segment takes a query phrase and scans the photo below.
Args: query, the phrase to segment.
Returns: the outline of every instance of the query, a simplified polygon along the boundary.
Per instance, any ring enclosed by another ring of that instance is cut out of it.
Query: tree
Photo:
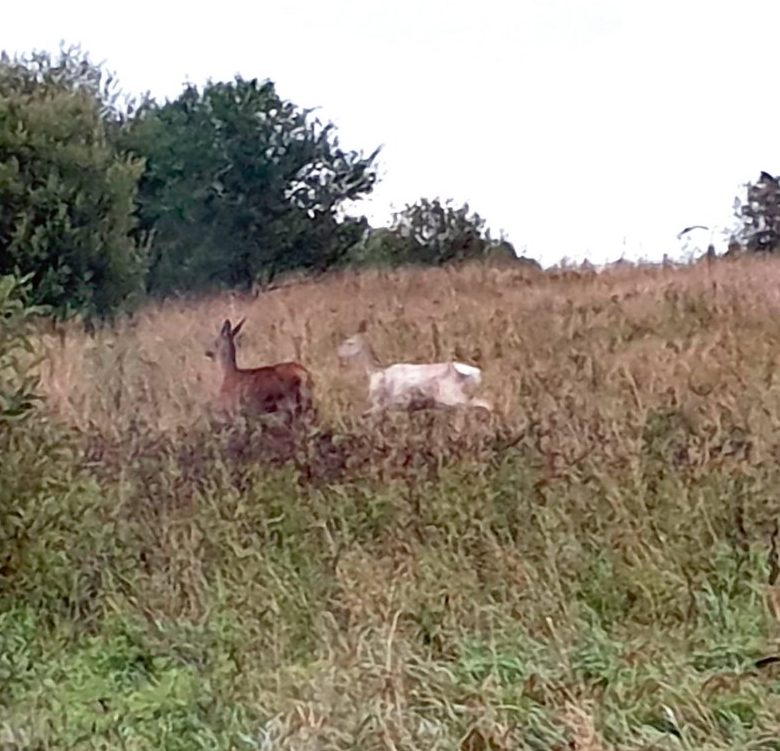
[[[443,203],[438,199],[430,200],[423,198],[416,203],[408,206],[394,217],[394,225],[401,235],[409,240],[415,248],[414,254],[419,256],[421,262],[438,264],[482,256],[490,243],[489,236],[485,234],[485,221],[476,213],[470,214],[468,203],[456,208],[451,201]]]
[[[143,254],[131,237],[137,183],[142,171],[142,160],[117,155],[109,139],[109,122],[118,120],[110,85],[100,68],[72,50],[62,50],[57,60],[42,52],[25,59],[0,58],[0,274],[21,274],[31,278],[34,302],[48,304],[60,311],[79,310],[102,315],[128,302],[142,287],[145,270]]]
[[[153,234],[149,289],[154,293],[219,286],[244,287],[282,271],[300,268],[323,269],[337,261],[365,230],[364,220],[338,219],[344,205],[369,193],[377,179],[374,163],[378,150],[369,155],[341,149],[331,124],[324,126],[310,118],[310,112],[278,97],[273,82],[237,77],[232,82],[208,83],[202,90],[189,85],[177,99],[161,105],[149,100],[140,108],[123,137],[123,146],[131,153],[146,158],[146,169],[141,180],[139,201],[140,231]]]
[[[400,212],[395,213],[390,227],[377,229],[370,233],[349,252],[352,263],[392,265],[415,263],[427,265],[440,265],[461,260],[495,258],[499,255],[515,258],[514,248],[504,239],[496,241],[491,238],[484,220],[476,213],[471,213],[468,204],[458,207],[451,201],[421,198],[415,204],[409,204]]]
[[[747,250],[773,252],[780,248],[780,181],[765,171],[761,173],[757,182],[747,184],[746,200],[743,204],[738,198],[735,202],[735,212],[741,224],[740,238]]]

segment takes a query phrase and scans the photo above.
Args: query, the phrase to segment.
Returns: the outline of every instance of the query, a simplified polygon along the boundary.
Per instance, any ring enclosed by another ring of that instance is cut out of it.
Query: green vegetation
[[[293,443],[263,424],[217,425],[208,417],[198,370],[170,365],[210,336],[211,304],[151,307],[133,321],[90,337],[72,328],[63,337],[38,334],[37,350],[47,352],[40,390],[50,407],[33,408],[20,379],[2,381],[10,416],[4,424],[0,492],[0,741],[3,749],[420,749],[774,748],[779,734],[777,664],[755,665],[776,651],[776,433],[778,406],[774,353],[780,341],[768,321],[776,269],[745,264],[667,272],[617,271],[596,277],[542,276],[507,293],[514,270],[423,271],[340,277],[286,292],[292,312],[303,297],[310,301],[310,338],[301,345],[317,376],[324,423]],[[494,395],[505,398],[502,416],[417,414],[367,423],[341,402],[339,381],[316,348],[328,330],[343,331],[360,299],[379,350],[387,351],[399,337],[425,351],[431,338],[414,324],[433,287],[450,301],[438,328],[438,346],[449,352],[455,341],[481,348]],[[8,285],[1,352],[13,352],[26,336],[20,288]],[[401,293],[408,306],[393,333],[378,334]],[[485,305],[504,289],[502,308]]]
[[[677,268],[538,273],[525,265],[474,262],[514,254],[508,242],[491,240],[480,215],[443,201],[422,199],[380,229],[347,211],[375,185],[377,156],[342,149],[332,130],[277,94],[273,83],[239,79],[186,88],[174,101],[120,104],[111,79],[77,51],[0,61],[0,751],[86,749],[438,750],[779,749],[780,725],[778,501],[777,267],[763,258]],[[399,413],[374,421],[361,417],[364,382],[337,369],[334,346],[362,320],[383,359],[460,358],[479,363],[498,413]],[[303,434],[259,422],[220,423],[210,408],[218,384],[202,353],[227,313],[248,316],[241,363],[300,358],[313,373],[321,424]],[[224,288],[244,290],[286,271],[338,272],[259,296],[217,293]],[[762,228],[771,210],[752,205],[747,229]],[[70,314],[113,319],[86,332]],[[761,177],[767,207],[778,192]],[[185,301],[169,294],[210,291]]]
[[[497,250],[514,257],[510,244],[492,242],[481,218],[464,207],[423,199],[400,214],[389,229],[372,229],[365,218],[352,213],[377,181],[378,148],[368,155],[341,147],[333,125],[320,123],[311,112],[281,98],[272,82],[241,79],[186,87],[176,99],[160,103],[149,98],[121,103],[114,79],[76,48],[63,50],[54,58],[44,52],[13,60],[3,55],[0,67],[0,274],[30,274],[35,300],[53,306],[54,313],[103,317],[136,307],[146,293],[156,297],[229,288],[248,289],[291,271],[319,272],[348,264],[435,264],[487,256]]]
[[[155,235],[148,285],[157,294],[222,286],[248,288],[260,278],[270,278],[283,271],[302,268],[321,270],[336,263],[362,234],[364,223],[350,219],[339,221],[335,215],[344,202],[360,198],[371,190],[377,175],[373,166],[377,151],[367,157],[340,149],[331,126],[319,126],[306,112],[279,98],[272,83],[238,79],[228,83],[208,83],[201,91],[189,86],[177,100],[161,105],[146,103],[135,115],[123,137],[123,144],[146,163],[139,198],[141,227]]]
[[[66,54],[56,65],[45,55],[38,55],[26,63],[0,59],[0,273],[30,275],[36,301],[58,307],[62,313],[79,310],[102,315],[124,304],[142,290],[145,271],[144,253],[129,236],[133,228],[137,183],[143,171],[143,161],[118,155],[110,140],[110,117],[114,114],[103,98],[99,71],[91,70]]]
[[[440,265],[456,262],[479,260],[516,259],[514,247],[506,240],[495,241],[491,238],[484,221],[478,214],[470,213],[468,205],[457,207],[450,202],[422,198],[394,216],[391,226],[367,232],[360,242],[355,243],[349,253],[348,261],[356,265],[382,266],[419,265]]]

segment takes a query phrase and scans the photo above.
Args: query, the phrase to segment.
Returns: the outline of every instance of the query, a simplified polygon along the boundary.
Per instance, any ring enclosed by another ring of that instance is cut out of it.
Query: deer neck
[[[369,342],[364,342],[363,346],[357,359],[358,366],[369,376],[382,370],[382,365]]]
[[[219,348],[218,357],[219,363],[225,377],[235,374],[239,371],[236,360],[236,351],[234,343],[231,341],[227,341]]]

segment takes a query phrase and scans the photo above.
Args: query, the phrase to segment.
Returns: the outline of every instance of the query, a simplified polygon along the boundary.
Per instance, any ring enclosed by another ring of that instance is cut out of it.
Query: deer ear
[[[236,337],[240,331],[242,327],[246,320],[246,318],[242,318],[237,325],[233,328],[232,332],[232,336]]]
[[[221,330],[221,334],[225,336],[231,336],[231,323],[229,319],[226,319],[223,324]]]

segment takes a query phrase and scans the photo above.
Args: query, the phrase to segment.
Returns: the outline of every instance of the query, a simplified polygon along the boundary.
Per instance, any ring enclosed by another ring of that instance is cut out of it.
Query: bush
[[[29,336],[31,321],[34,316],[43,310],[27,304],[30,292],[29,284],[12,276],[2,276],[0,280],[0,430],[5,434],[10,426],[21,422],[29,417],[39,397],[36,392],[37,380],[30,372],[24,361],[34,352]]]
[[[397,230],[388,228],[379,228],[369,232],[351,248],[345,260],[350,264],[362,266],[396,266],[411,262],[411,245]]]
[[[143,164],[139,158],[119,156],[111,142],[111,119],[115,114],[100,92],[101,72],[86,59],[79,59],[71,52],[63,51],[56,62],[41,54],[27,60],[0,59],[0,274],[26,274],[33,281],[34,301],[56,307],[61,313],[76,310],[103,315],[126,304],[142,289],[145,270],[143,254],[129,235],[133,228],[136,191]]]
[[[368,233],[349,250],[348,259],[351,264],[390,266],[405,264],[438,265],[467,260],[504,258],[514,260],[516,255],[511,245],[504,240],[496,241],[492,239],[483,219],[477,213],[471,213],[468,204],[457,207],[450,201],[431,200],[423,198],[396,214],[389,228],[380,228]]]
[[[29,305],[30,284],[10,276],[0,277],[0,602],[20,598],[40,606],[64,607],[70,612],[84,612],[93,606],[91,585],[86,586],[84,577],[92,574],[89,561],[99,553],[90,531],[98,527],[98,516],[92,510],[101,497],[80,472],[74,448],[63,430],[50,422],[39,408],[31,338],[33,321],[44,309]]]

